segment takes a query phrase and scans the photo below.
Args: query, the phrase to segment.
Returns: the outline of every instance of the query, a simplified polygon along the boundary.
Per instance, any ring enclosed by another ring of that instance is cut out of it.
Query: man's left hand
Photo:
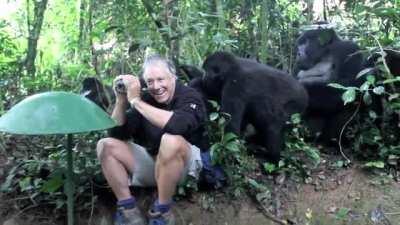
[[[127,92],[127,98],[130,103],[135,99],[140,99],[141,85],[138,77],[136,77],[132,75],[123,75],[124,82],[126,86]]]

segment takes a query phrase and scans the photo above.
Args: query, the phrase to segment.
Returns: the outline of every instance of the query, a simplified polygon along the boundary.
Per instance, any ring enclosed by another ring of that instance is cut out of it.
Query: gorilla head
[[[231,80],[234,79],[240,69],[239,63],[237,61],[235,56],[231,54],[224,52],[217,52],[207,57],[203,64],[203,68],[206,73],[203,79],[204,84],[207,88],[207,93],[210,97],[219,98],[224,84],[225,84],[227,79]]]
[[[113,102],[115,98],[114,93],[111,87],[103,85],[100,80],[99,80],[95,77],[86,77],[82,82],[82,88],[80,92],[81,95],[89,99],[106,111]]]
[[[322,60],[323,57],[329,54],[329,47],[331,44],[339,39],[333,29],[329,29],[317,28],[319,29],[306,31],[305,33],[298,38],[297,43],[297,53],[296,62],[298,63],[299,69],[303,70],[307,70],[311,68],[315,65]]]

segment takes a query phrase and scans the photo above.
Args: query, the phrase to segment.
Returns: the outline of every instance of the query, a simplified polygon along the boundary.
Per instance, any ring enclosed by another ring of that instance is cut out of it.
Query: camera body
[[[116,92],[120,94],[126,94],[127,92],[125,84],[123,81],[122,77],[121,79],[116,80],[115,83],[115,87],[114,87]],[[145,92],[149,90],[148,89],[146,85],[146,84],[143,79],[140,79],[141,86],[142,88],[141,87],[141,92]]]

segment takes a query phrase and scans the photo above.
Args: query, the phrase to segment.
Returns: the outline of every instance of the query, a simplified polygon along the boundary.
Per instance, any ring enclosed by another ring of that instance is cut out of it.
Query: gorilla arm
[[[325,84],[332,80],[332,77],[334,68],[334,64],[332,58],[333,57],[325,57],[325,58],[311,68],[307,70],[300,70],[298,74],[297,75],[299,81],[304,84],[321,84],[321,83]]]
[[[223,89],[222,97],[221,102],[221,111],[230,114],[231,117],[228,123],[226,128],[228,132],[232,132],[237,135],[240,135],[242,121],[246,106],[244,102],[241,98],[241,94],[239,93],[243,90],[238,89],[237,82],[229,82]]]

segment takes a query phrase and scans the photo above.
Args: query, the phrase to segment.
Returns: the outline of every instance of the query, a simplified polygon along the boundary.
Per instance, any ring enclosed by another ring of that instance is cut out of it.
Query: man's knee
[[[186,158],[187,153],[189,148],[190,148],[189,144],[182,136],[178,135],[173,135],[166,133],[162,135],[162,136],[160,144],[159,159],[167,162],[177,157],[181,157]]]
[[[120,142],[116,139],[107,137],[109,138],[104,138],[100,139],[97,143],[96,152],[97,150],[97,156],[100,160],[113,155],[113,150],[114,152],[116,148],[117,150],[118,142]]]

